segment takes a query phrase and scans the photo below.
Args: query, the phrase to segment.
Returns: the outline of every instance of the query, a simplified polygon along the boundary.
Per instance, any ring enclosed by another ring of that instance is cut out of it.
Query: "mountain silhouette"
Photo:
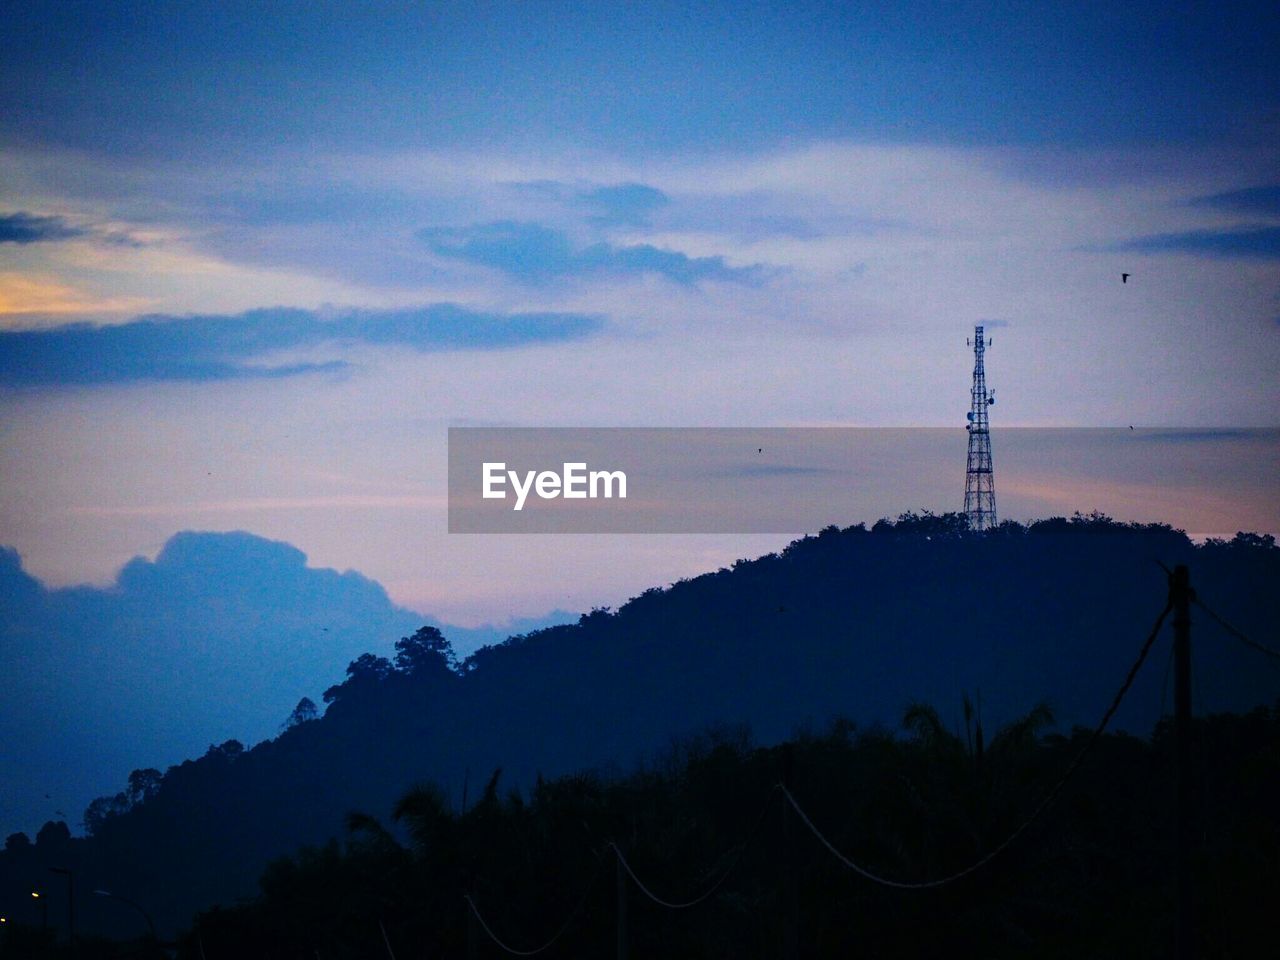
[[[302,550],[246,533],[181,532],[172,537],[154,559],[131,559],[110,586],[48,589],[24,571],[17,552],[0,546],[0,644],[7,658],[0,683],[0,828],[31,830],[58,810],[81,811],[96,795],[117,789],[123,770],[168,765],[229,737],[255,742],[275,735],[301,696],[318,699],[350,660],[365,650],[389,654],[395,639],[426,623],[441,628],[466,652],[509,635],[496,627],[461,629],[395,605],[379,584],[359,574],[309,567]],[[550,622],[567,620],[568,614],[556,613]]]
[[[233,740],[166,771],[143,771],[115,801],[98,804],[90,838],[69,840],[59,855],[102,884],[134,892],[170,930],[187,922],[196,909],[249,894],[270,858],[341,835],[350,810],[384,817],[410,785],[431,782],[455,810],[476,797],[491,772],[501,767],[504,787],[529,790],[539,777],[589,769],[626,774],[675,739],[723,724],[744,724],[766,745],[841,715],[859,724],[895,724],[913,701],[937,704],[943,724],[960,730],[962,697],[980,695],[984,722],[992,729],[1048,701],[1062,728],[1097,722],[1166,601],[1167,579],[1159,565],[1188,564],[1199,597],[1251,637],[1275,647],[1277,630],[1268,599],[1280,574],[1280,552],[1272,538],[1244,534],[1198,546],[1165,525],[1121,525],[1098,515],[1015,524],[972,535],[958,516],[905,515],[896,522],[823,531],[769,555],[641,594],[616,611],[595,610],[574,623],[518,635],[456,663],[445,639],[431,627],[405,633],[395,661],[370,653],[356,658],[325,694],[326,711],[249,750]],[[1196,713],[1242,709],[1276,700],[1280,673],[1198,614],[1193,629]],[[1112,728],[1147,735],[1169,708],[1166,637],[1131,690]],[[0,893],[20,890],[16,854],[0,854]],[[141,604],[155,571],[145,564],[121,577]],[[196,648],[189,669],[194,682],[219,683]],[[297,558],[278,551],[282,582],[297,572]],[[216,573],[221,555],[197,550],[200,564]],[[198,591],[195,559],[177,564]]]

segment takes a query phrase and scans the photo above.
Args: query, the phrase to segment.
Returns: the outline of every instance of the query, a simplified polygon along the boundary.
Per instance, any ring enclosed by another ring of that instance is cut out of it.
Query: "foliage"
[[[1089,737],[1045,735],[1052,718],[1043,704],[995,732],[983,761],[931,706],[917,703],[905,712],[902,738],[846,721],[771,748],[753,746],[738,733],[720,731],[675,745],[662,764],[613,781],[583,774],[539,782],[530,792],[500,795],[497,771],[475,805],[455,810],[438,786],[415,786],[393,811],[398,835],[367,815],[352,815],[349,839],[278,860],[263,874],[259,897],[232,909],[205,913],[198,922],[205,949],[222,957],[251,955],[360,957],[378,950],[381,922],[398,955],[462,956],[472,935],[482,957],[499,954],[468,922],[464,894],[471,896],[500,936],[520,948],[546,941],[565,918],[572,918],[553,956],[604,955],[617,937],[611,844],[616,842],[640,877],[662,897],[691,899],[733,869],[718,892],[693,911],[674,913],[656,907],[629,885],[629,943],[634,957],[777,957],[794,924],[802,956],[989,957],[1164,956],[1172,929],[1171,846],[1172,744],[1165,724],[1147,741],[1107,734],[1052,808],[1008,852],[970,878],[930,892],[906,892],[873,885],[841,867],[785,808],[773,785],[782,778],[836,846],[880,875],[912,882],[944,876],[979,859],[1022,824]],[[1279,893],[1280,706],[1247,714],[1211,716],[1198,724],[1197,776],[1207,785],[1197,880],[1214,907],[1202,918],[1200,939],[1219,956],[1245,955],[1254,938],[1271,935],[1267,893]],[[188,934],[183,955],[196,958],[199,947]],[[787,906],[792,882],[798,907]]]
[[[357,658],[327,695],[324,715],[288,725],[276,738],[250,747],[230,740],[165,771],[137,770],[121,793],[96,800],[84,814],[88,838],[0,851],[0,896],[20,899],[49,864],[74,868],[78,887],[115,889],[147,904],[162,930],[173,931],[210,903],[232,903],[254,890],[266,864],[310,844],[325,863],[327,842],[350,824],[359,859],[337,848],[342,867],[370,872],[378,891],[434,848],[482,893],[480,863],[458,831],[497,829],[512,842],[537,823],[537,843],[577,850],[554,878],[538,873],[541,846],[517,847],[528,883],[493,887],[499,905],[541,884],[547,917],[559,906],[550,896],[596,863],[602,821],[630,844],[656,831],[646,868],[670,869],[675,896],[710,874],[745,812],[726,825],[667,785],[699,782],[693,771],[728,768],[750,753],[745,728],[763,745],[793,741],[797,763],[854,767],[806,793],[822,823],[850,826],[855,811],[871,829],[841,836],[885,868],[924,873],[981,849],[1019,811],[1059,748],[1046,739],[1041,697],[1064,724],[1096,722],[1165,599],[1165,575],[1153,561],[1190,564],[1197,594],[1257,641],[1280,647],[1272,600],[1280,573],[1280,550],[1270,538],[1245,535],[1195,546],[1178,530],[1081,515],[975,533],[951,516],[908,515],[872,527],[829,528],[772,553],[642,594],[615,609],[595,609],[575,624],[534,631],[480,651],[459,665],[437,632],[423,629],[396,644],[394,661],[372,652]],[[1250,651],[1196,617],[1197,711],[1242,711],[1276,697],[1276,676]],[[1116,762],[1079,811],[1114,809],[1136,837],[1155,828],[1134,811],[1157,796]],[[1161,645],[1128,696],[1113,729],[1151,732],[1163,712]],[[752,797],[778,777],[752,761],[759,782],[732,776],[703,787],[728,801]],[[457,889],[412,876],[422,897],[437,896],[440,916],[455,917]],[[1114,738],[1106,747],[1143,770],[1155,754],[1132,738]],[[663,743],[715,724],[720,732],[656,758]],[[909,727],[890,735],[873,725],[900,719],[911,702],[944,705],[913,710]],[[851,718],[839,735],[796,735],[840,714]],[[1238,824],[1269,851],[1266,816]],[[1128,851],[1126,833],[1111,828],[1098,849]],[[617,806],[621,782],[651,805]],[[656,757],[638,779],[619,780],[643,756]],[[750,955],[760,945],[744,943],[706,952]],[[1230,840],[1245,876],[1260,868]],[[376,872],[398,847],[391,881]],[[929,810],[937,825],[923,828],[919,811]],[[413,783],[425,785],[410,802],[404,792]],[[782,906],[762,899],[751,911]],[[827,796],[866,799],[840,805]]]
[[[290,729],[304,723],[317,719],[319,715],[316,705],[310,698],[303,696],[283,725],[285,729]]]

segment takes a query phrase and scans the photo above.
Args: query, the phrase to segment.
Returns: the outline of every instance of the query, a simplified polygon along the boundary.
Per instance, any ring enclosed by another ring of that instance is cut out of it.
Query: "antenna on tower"
[[[997,523],[994,488],[994,478],[989,430],[988,407],[994,403],[994,394],[988,392],[985,381],[984,354],[991,341],[984,337],[984,328],[980,325],[975,327],[972,343],[974,351],[974,366],[971,393],[971,408],[967,416],[968,450],[964,505],[964,512],[971,530],[982,531],[995,527]]]

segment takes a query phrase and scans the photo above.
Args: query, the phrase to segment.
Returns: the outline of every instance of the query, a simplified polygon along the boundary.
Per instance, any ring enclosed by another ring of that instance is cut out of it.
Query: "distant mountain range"
[[[357,573],[311,568],[300,549],[245,533],[185,533],[171,537],[154,561],[139,557],[124,566],[111,586],[48,589],[24,571],[17,552],[0,546],[0,645],[5,657],[0,689],[0,831],[30,830],[50,818],[65,819],[78,832],[82,810],[95,796],[118,789],[123,775],[134,768],[168,765],[232,737],[251,743],[276,735],[302,695],[317,699],[355,656],[368,650],[389,655],[395,641],[425,624],[439,627],[463,655],[516,633],[577,618],[560,610],[542,618],[480,628],[459,628],[393,604],[381,585]]]
[[[1188,564],[1199,598],[1259,642],[1280,646],[1273,602],[1280,579],[1280,551],[1271,538],[1247,535],[1197,546],[1169,527],[1122,525],[1097,516],[1006,525],[985,535],[970,534],[958,516],[908,516],[870,528],[828,529],[764,557],[641,594],[616,611],[596,610],[572,624],[536,630],[475,652],[456,667],[438,633],[403,629],[403,611],[388,611],[378,587],[352,574],[324,573],[326,588],[297,603],[310,614],[289,639],[305,657],[304,632],[321,621],[363,637],[401,629],[411,637],[396,664],[374,654],[354,659],[344,680],[332,673],[328,710],[249,750],[232,741],[165,772],[140,776],[91,838],[70,840],[53,830],[36,847],[0,853],[0,896],[18,893],[45,861],[74,865],[87,887],[107,886],[145,902],[169,929],[187,923],[195,909],[249,894],[270,858],[343,833],[346,813],[357,809],[381,818],[412,784],[431,780],[459,807],[501,766],[504,787],[528,788],[537,777],[587,768],[622,772],[658,755],[672,740],[718,725],[746,724],[764,744],[839,717],[894,728],[911,702],[928,701],[958,729],[963,695],[977,702],[989,729],[1047,700],[1062,727],[1098,721],[1167,600],[1167,577],[1159,565]],[[1280,671],[1196,612],[1193,630],[1196,712],[1243,709],[1280,698]],[[239,662],[215,667],[202,637],[173,650],[189,692],[231,689],[223,672],[258,672],[255,689],[296,701],[247,649]],[[1168,704],[1168,637],[1156,647],[1112,726],[1146,736]],[[196,564],[177,562],[196,541],[177,541],[155,563],[126,567],[120,589],[140,604],[159,591],[158,572],[174,564],[188,575],[191,596],[200,590]],[[219,597],[271,595],[301,568],[300,554],[280,566],[276,585],[209,563]],[[343,618],[325,618],[326,606],[336,595]],[[371,622],[357,625],[360,595]],[[97,670],[110,661],[95,649]],[[94,707],[111,717],[109,699]]]

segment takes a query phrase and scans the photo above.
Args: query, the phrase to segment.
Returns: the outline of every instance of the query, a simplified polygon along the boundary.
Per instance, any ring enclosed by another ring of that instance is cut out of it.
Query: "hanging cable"
[[[738,845],[731,861],[728,866],[708,889],[693,899],[682,902],[672,902],[659,897],[650,890],[639,877],[628,862],[619,847],[614,843],[610,844],[620,864],[641,892],[655,903],[667,909],[682,910],[696,906],[707,900],[718,891],[739,864],[746,850],[758,834],[775,795],[780,790],[781,784],[775,784],[768,793],[753,827],[744,841]]]
[[[391,945],[385,926],[381,918],[379,918],[378,923],[387,952],[391,960],[396,960],[396,957]]]
[[[1157,618],[1137,657],[1111,703],[1084,746],[1071,762],[1062,776],[1044,795],[1030,815],[999,844],[983,857],[961,870],[937,879],[920,882],[904,882],[882,877],[844,855],[815,825],[788,789],[780,785],[783,794],[801,820],[824,847],[847,867],[867,880],[889,888],[908,890],[920,890],[940,887],[964,878],[985,866],[1011,846],[1041,815],[1052,803],[1081,765],[1086,757],[1099,740],[1131,687],[1172,608],[1172,597]]]
[[[601,862],[598,859],[596,867],[587,886],[561,926],[550,939],[535,949],[523,950],[512,947],[499,938],[486,921],[472,897],[464,894],[464,900],[486,934],[499,948],[514,956],[530,957],[538,955],[548,950],[559,941],[568,930],[586,903],[599,878],[601,870]]]
[[[1204,604],[1198,597],[1194,597],[1192,601],[1224,630],[1233,637],[1248,646],[1272,658],[1280,659],[1280,652],[1251,639],[1242,632],[1233,626]]]

